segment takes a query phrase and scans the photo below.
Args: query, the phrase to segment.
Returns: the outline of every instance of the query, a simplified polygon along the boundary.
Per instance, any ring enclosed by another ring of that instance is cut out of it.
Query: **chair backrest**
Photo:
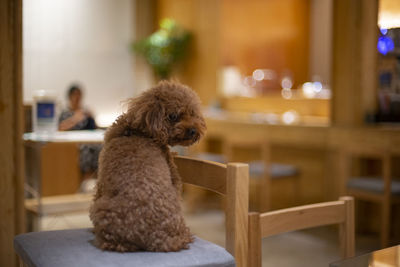
[[[248,267],[257,267],[261,266],[262,253],[261,252],[262,248],[261,244],[262,238],[282,233],[320,226],[335,224],[340,224],[339,234],[342,256],[345,258],[354,256],[354,201],[352,197],[341,197],[338,201],[326,202],[315,204],[307,205],[263,213],[259,213],[253,212],[249,213],[249,236]]]
[[[222,164],[209,161],[195,159],[187,157],[177,156],[175,159],[175,163],[184,183],[196,185],[218,193],[226,197],[225,215],[226,229],[226,239],[225,246],[227,251],[234,256],[236,262],[236,266],[243,267],[247,265],[248,237],[247,238],[248,225],[248,165],[241,163],[234,163]]]
[[[342,161],[341,166],[343,174],[342,180],[342,193],[344,192],[347,180],[351,175],[351,169],[352,160],[356,158],[364,158],[377,159],[382,162],[382,177],[384,181],[384,194],[388,195],[392,194],[390,189],[392,177],[391,168],[391,154],[389,149],[381,148],[374,146],[370,146],[367,144],[351,144],[341,149],[341,159]],[[374,193],[371,194],[374,195]]]

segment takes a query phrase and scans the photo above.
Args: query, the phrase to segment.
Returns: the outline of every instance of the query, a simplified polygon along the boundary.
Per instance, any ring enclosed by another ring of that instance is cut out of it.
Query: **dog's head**
[[[161,144],[189,146],[200,139],[206,130],[205,122],[201,112],[201,108],[200,101],[196,93],[188,87],[176,82],[165,81],[161,81],[158,85],[146,91],[136,98],[134,98],[130,101],[126,119],[130,128],[132,128],[133,132],[137,131],[141,134],[152,139]]]

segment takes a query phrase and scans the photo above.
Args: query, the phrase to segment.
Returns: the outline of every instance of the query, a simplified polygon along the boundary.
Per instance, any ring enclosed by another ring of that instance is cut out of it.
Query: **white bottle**
[[[58,127],[57,117],[56,98],[55,94],[51,91],[44,90],[40,90],[35,92],[33,99],[33,108],[32,112],[33,122],[33,131],[38,135],[49,136],[56,132]]]

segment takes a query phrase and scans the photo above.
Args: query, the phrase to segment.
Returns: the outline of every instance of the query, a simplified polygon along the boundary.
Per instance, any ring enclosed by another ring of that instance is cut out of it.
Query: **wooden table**
[[[76,194],[81,183],[79,167],[79,144],[102,143],[104,136],[104,130],[93,130],[89,131],[79,131],[57,132],[51,135],[38,135],[34,133],[27,133],[23,135],[24,141],[26,164],[25,188],[28,194],[24,204],[27,211],[27,231],[33,231],[40,230],[40,218],[44,215],[51,215],[84,210],[88,210],[89,205],[92,198],[92,194]]]
[[[388,267],[393,267],[400,266],[400,245],[395,246],[379,250],[359,256],[339,261],[330,264],[330,267],[379,267],[383,266]]]
[[[36,191],[41,196],[48,196],[64,194],[72,194],[76,192],[80,184],[79,161],[79,150],[77,146],[80,144],[95,143],[103,143],[104,130],[92,130],[90,131],[75,131],[57,132],[51,135],[38,135],[34,133],[27,133],[23,135],[24,141],[26,164],[26,183]]]

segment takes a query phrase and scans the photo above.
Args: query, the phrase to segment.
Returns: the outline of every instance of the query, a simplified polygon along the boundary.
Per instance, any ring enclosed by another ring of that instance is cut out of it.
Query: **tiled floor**
[[[337,232],[333,227],[324,227],[310,230],[300,231],[271,237],[263,240],[263,266],[278,266],[282,267],[289,266],[328,266],[329,263],[339,259]],[[188,214],[185,215],[187,223],[194,233],[200,237],[206,239],[222,246],[224,245],[224,217],[221,211],[214,210]],[[48,230],[87,227],[91,227],[91,223],[86,213],[80,213],[54,217],[47,217],[43,219],[41,224],[42,228]],[[379,248],[375,245],[379,242],[376,238],[362,236],[357,236],[357,255]]]

